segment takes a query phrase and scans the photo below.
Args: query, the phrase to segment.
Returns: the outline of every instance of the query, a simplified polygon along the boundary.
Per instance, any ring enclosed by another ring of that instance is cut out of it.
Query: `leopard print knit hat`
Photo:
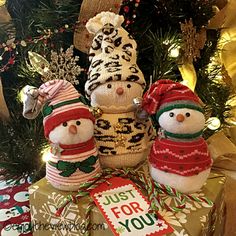
[[[137,59],[136,51],[137,45],[135,41],[132,37],[121,25],[124,21],[124,17],[111,12],[101,12],[87,22],[86,27],[89,33],[95,34],[89,53],[89,57],[90,65],[88,73],[88,79],[85,85],[86,96],[89,98],[93,90],[102,84],[113,81],[124,81],[135,82],[139,84],[144,88],[146,84],[143,74],[136,63]]]

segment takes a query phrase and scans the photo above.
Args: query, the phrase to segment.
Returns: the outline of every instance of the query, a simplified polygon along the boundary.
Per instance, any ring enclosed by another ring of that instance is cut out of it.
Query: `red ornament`
[[[126,24],[128,25],[132,22],[130,20],[126,20]]]
[[[15,62],[14,58],[15,59],[14,57],[11,57],[8,62],[8,64],[13,65]]]
[[[124,12],[127,13],[128,13],[130,9],[129,6],[125,6],[124,8]]]

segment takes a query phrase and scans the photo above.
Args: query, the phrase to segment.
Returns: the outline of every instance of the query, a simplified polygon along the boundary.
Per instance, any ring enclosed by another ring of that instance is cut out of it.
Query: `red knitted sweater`
[[[173,173],[184,176],[190,176],[199,174],[199,172],[203,171],[209,168],[212,164],[212,160],[209,153],[206,142],[202,137],[193,141],[187,142],[183,142],[173,141],[165,138],[161,139],[157,138],[153,144],[151,151],[149,155],[149,161],[152,166],[166,172]]]

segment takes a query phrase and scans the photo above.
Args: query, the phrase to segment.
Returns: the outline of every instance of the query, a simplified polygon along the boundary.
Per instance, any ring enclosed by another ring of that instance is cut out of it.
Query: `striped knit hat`
[[[157,121],[161,114],[167,111],[177,108],[188,108],[192,109],[197,110],[203,113],[203,109],[201,107],[200,100],[198,96],[186,86],[180,83],[171,80],[163,79],[157,81],[151,85],[150,89],[144,94],[142,106],[144,110],[146,110],[148,114],[156,114]]]
[[[44,126],[44,133],[46,138],[48,138],[50,132],[59,125],[70,120],[74,120],[82,118],[90,119],[94,122],[95,120],[88,107],[82,103],[83,98],[74,87],[71,83],[65,80],[51,80],[41,85],[39,89],[39,93],[43,100],[49,101],[43,106],[42,112],[44,118],[43,122]]]

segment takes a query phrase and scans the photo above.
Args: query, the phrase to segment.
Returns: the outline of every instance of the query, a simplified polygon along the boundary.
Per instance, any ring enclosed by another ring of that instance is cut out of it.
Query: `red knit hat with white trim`
[[[43,112],[44,120],[43,119],[45,137],[48,138],[50,132],[55,128],[61,124],[70,120],[74,120],[82,118],[90,119],[95,123],[95,119],[91,113],[86,105],[82,103],[83,98],[71,83],[65,80],[52,80],[47,82],[40,86],[39,91],[40,95],[48,100],[48,103],[45,104],[42,111]]]
[[[144,94],[143,99],[142,106],[145,111],[149,114],[153,115],[154,114],[159,117],[163,112],[177,108],[189,108],[197,110],[203,112],[200,101],[199,97],[192,91],[186,86],[178,82],[175,82],[171,80],[165,79],[161,79],[152,84],[149,90]]]

